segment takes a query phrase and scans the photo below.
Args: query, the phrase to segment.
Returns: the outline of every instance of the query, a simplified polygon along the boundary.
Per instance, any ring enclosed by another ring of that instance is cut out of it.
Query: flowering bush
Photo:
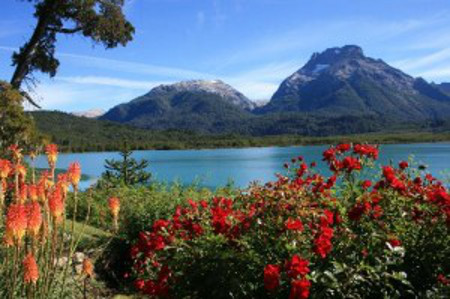
[[[0,159],[0,234],[2,241],[0,248],[0,257],[2,264],[0,271],[0,298],[63,298],[75,296],[77,288],[73,285],[81,284],[84,279],[84,293],[88,280],[93,275],[93,266],[87,258],[83,263],[82,275],[73,275],[71,262],[84,228],[79,233],[75,233],[75,217],[78,199],[77,192],[81,174],[81,169],[78,163],[71,164],[67,172],[59,175],[55,179],[55,169],[58,156],[58,149],[56,145],[47,145],[46,150],[49,166],[49,171],[45,171],[36,181],[34,168],[31,171],[31,178],[26,176],[30,173],[24,165],[22,151],[16,145],[9,148],[11,160]],[[71,201],[74,208],[74,215],[71,222],[67,219],[65,209],[67,201]],[[71,185],[73,189],[72,193],[68,192]],[[69,288],[69,280],[72,288]]]
[[[301,156],[286,165],[288,175],[278,175],[278,179],[263,186],[253,186],[245,193],[233,199],[217,197],[210,200],[188,201],[186,205],[177,207],[170,218],[155,220],[150,230],[141,232],[130,252],[135,264],[127,275],[139,291],[150,296],[161,297],[235,298],[248,297],[258,298],[271,297],[288,298],[331,297],[335,298],[440,296],[449,291],[450,241],[448,230],[450,223],[450,194],[444,185],[429,174],[410,167],[407,162],[384,166],[379,174],[374,175],[374,160],[378,159],[378,147],[363,144],[340,144],[323,152],[323,160],[330,168],[330,175],[319,174],[315,169],[316,163],[307,164]]]

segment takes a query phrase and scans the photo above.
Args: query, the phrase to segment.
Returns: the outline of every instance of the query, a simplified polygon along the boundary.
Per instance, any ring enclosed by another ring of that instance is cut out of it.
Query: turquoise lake
[[[152,178],[161,181],[172,182],[177,180],[183,184],[197,183],[202,186],[213,188],[226,185],[230,181],[234,182],[235,186],[245,187],[252,181],[266,182],[275,179],[275,173],[284,171],[283,164],[300,155],[304,157],[308,162],[317,161],[319,169],[326,166],[321,162],[323,150],[329,146],[296,146],[294,147],[275,147],[232,149],[187,150],[159,151],[155,150],[135,151],[133,156],[138,159],[146,159],[150,161],[149,170],[153,173]],[[450,143],[430,143],[428,144],[406,144],[384,145],[380,146],[380,156],[379,163],[385,165],[392,161],[396,163],[401,160],[406,160],[412,155],[417,163],[427,165],[429,172],[442,179],[446,179],[450,173]],[[83,173],[90,176],[93,180],[83,182],[81,187],[85,188],[95,182],[95,178],[99,177],[104,170],[104,159],[118,159],[120,155],[116,152],[98,152],[96,153],[82,153],[60,154],[57,165],[58,168],[67,168],[71,162],[78,161],[81,165]],[[36,167],[47,167],[46,156],[39,156],[36,162]]]

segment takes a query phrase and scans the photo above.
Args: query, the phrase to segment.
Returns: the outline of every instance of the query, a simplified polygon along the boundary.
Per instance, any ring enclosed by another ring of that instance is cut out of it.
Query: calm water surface
[[[149,170],[153,173],[153,178],[161,181],[172,182],[177,180],[184,184],[197,183],[203,186],[214,188],[225,185],[232,180],[236,186],[244,187],[253,181],[265,182],[275,179],[274,173],[283,172],[283,164],[292,158],[301,155],[309,162],[314,161],[318,162],[319,167],[325,167],[321,160],[321,153],[329,146],[297,146],[293,147],[276,147],[232,149],[194,150],[184,150],[162,151],[150,150],[134,152],[134,157],[138,159],[144,158],[150,161]],[[427,165],[430,172],[442,179],[447,178],[450,170],[450,143],[437,143],[433,144],[405,144],[385,145],[381,146],[379,163],[388,164],[391,159],[396,163],[401,160],[406,160],[409,156],[413,155],[416,162]],[[104,159],[118,159],[120,155],[116,152],[102,152],[98,153],[86,153],[60,154],[57,168],[67,168],[70,162],[77,161],[81,164],[82,172],[94,178],[99,177],[104,170]],[[36,163],[36,167],[48,167],[45,156],[39,156]],[[96,181],[93,179],[88,182],[83,182],[82,189]]]

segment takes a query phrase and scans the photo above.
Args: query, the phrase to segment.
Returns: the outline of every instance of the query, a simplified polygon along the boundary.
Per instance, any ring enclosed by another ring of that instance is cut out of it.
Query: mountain
[[[210,81],[194,80],[156,87],[146,94],[126,103],[116,106],[100,117],[100,119],[113,121],[141,128],[159,130],[186,130],[194,132],[215,134],[232,133],[255,136],[285,134],[295,134],[313,136],[323,136],[372,132],[385,132],[412,129],[436,128],[448,123],[450,119],[450,84],[431,84],[420,78],[415,78],[389,65],[382,60],[365,56],[361,48],[353,45],[331,48],[319,53],[314,53],[309,61],[301,68],[283,81],[268,103],[262,105],[252,102],[241,93],[222,81]]]
[[[106,112],[102,109],[90,109],[90,110],[75,112],[72,113],[73,115],[81,117],[91,118],[95,118],[99,117],[105,113]]]
[[[196,80],[192,81],[185,81],[169,85],[159,85],[146,94],[126,103],[114,107],[103,115],[101,119],[125,123],[142,128],[163,129],[180,129],[211,133],[219,133],[228,132],[231,126],[236,126],[241,120],[250,117],[250,111],[257,106],[242,94],[220,80],[210,81]]]
[[[267,105],[255,111],[260,114],[264,114],[276,112],[295,112],[310,113],[322,116],[368,115],[401,122],[433,120],[450,118],[450,96],[437,87],[420,78],[415,78],[392,67],[380,59],[375,59],[365,56],[361,48],[353,45],[331,48],[321,53],[314,53],[310,59],[303,67],[283,81]]]
[[[444,83],[436,84],[434,85],[441,90],[443,92],[449,95],[450,95],[450,83],[448,83],[442,82]]]

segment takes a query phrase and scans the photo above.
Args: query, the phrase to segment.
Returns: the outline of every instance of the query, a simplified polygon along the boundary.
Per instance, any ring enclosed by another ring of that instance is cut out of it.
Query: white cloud
[[[152,81],[130,80],[110,77],[94,76],[78,76],[74,77],[57,77],[56,80],[65,82],[69,83],[80,84],[96,85],[111,86],[130,89],[145,90],[147,91],[156,86],[162,84],[166,84],[169,82],[163,81]]]
[[[429,80],[433,80],[449,82],[450,80],[450,65],[446,65],[446,66],[439,67],[431,69],[429,69],[423,72],[418,74],[420,76],[424,78]]]
[[[50,81],[38,85],[32,96],[42,105],[43,109],[53,109],[67,111],[81,111],[99,107],[108,109],[116,105],[130,100],[143,94],[142,90],[119,88],[111,86],[92,86],[88,88],[83,84],[77,84],[65,82],[60,82],[56,80],[48,80]]]
[[[192,79],[196,78],[213,79],[213,75],[186,69],[176,68],[172,67],[158,66],[150,64],[141,63],[119,60],[102,58],[91,56],[82,55],[67,53],[61,53],[58,55],[70,59],[78,65],[88,68],[100,68],[104,70],[111,70],[119,72],[124,72],[138,74],[153,75],[157,76],[177,79],[184,78],[188,78]]]
[[[450,59],[450,48],[446,48],[430,54],[425,56],[413,58],[409,58],[404,60],[393,62],[394,65],[405,70],[415,70],[432,66],[443,61]]]

